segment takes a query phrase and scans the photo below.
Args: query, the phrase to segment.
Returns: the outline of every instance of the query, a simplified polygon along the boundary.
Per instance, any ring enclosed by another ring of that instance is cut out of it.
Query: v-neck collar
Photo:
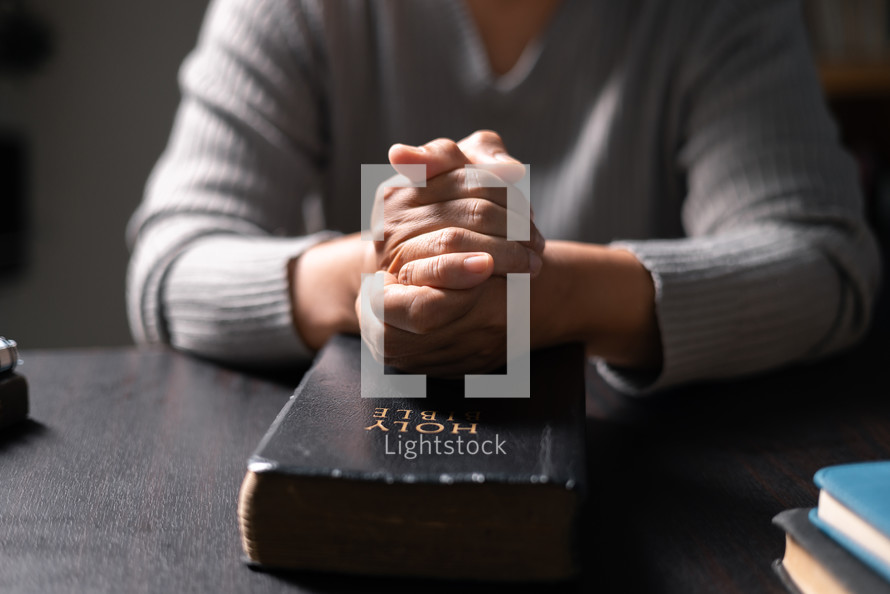
[[[521,86],[532,77],[548,47],[552,42],[552,36],[564,26],[562,22],[572,10],[569,5],[575,0],[562,0],[553,13],[539,35],[527,44],[519,58],[509,71],[500,76],[493,72],[487,51],[476,23],[465,0],[451,0],[451,4],[458,23],[474,79],[482,87],[503,93],[511,92]]]

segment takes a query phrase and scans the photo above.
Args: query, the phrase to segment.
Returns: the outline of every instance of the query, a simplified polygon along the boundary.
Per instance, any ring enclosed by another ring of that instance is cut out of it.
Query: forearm
[[[597,245],[554,241],[547,244],[542,272],[532,282],[532,344],[535,348],[570,341],[583,341],[590,351],[615,365],[653,370],[661,364],[661,347],[655,315],[655,293],[651,275],[630,252]],[[313,246],[299,257],[291,261],[291,290],[296,331],[309,348],[317,350],[334,334],[344,332],[359,333],[359,325],[355,310],[355,300],[359,290],[361,271],[372,271],[375,265],[366,245],[357,234]]]
[[[661,345],[655,310],[655,289],[651,275],[630,252],[598,245],[561,241],[549,241],[544,254],[544,264],[541,274],[532,281],[532,316],[531,337],[533,348],[571,341],[580,341],[586,344],[589,352],[617,366],[645,369],[657,369],[661,364]]]
[[[143,202],[129,223],[127,240],[133,250],[128,283],[128,307],[134,338],[140,342],[166,342],[185,350],[228,363],[285,364],[311,355],[293,330],[288,279],[288,261],[330,234],[304,236],[308,229],[316,228],[303,219],[303,199],[315,191],[328,145],[320,134],[316,65],[293,60],[313,44],[310,39],[286,35],[289,20],[298,16],[281,3],[259,0],[249,8],[242,2],[214,2],[207,16],[198,45],[181,71],[182,100],[168,144],[149,180]]]
[[[287,274],[288,261],[314,244],[325,239],[325,235],[286,238],[217,233],[196,239],[176,251],[172,264],[162,268],[163,259],[155,259],[152,271],[158,269],[162,280],[157,288],[156,306],[153,313],[156,323],[165,330],[154,341],[164,341],[179,349],[231,364],[265,366],[291,363],[311,356],[311,352],[301,343],[293,329]],[[151,286],[143,285],[142,291],[131,295],[132,299],[150,302],[153,297]],[[148,247],[161,251],[166,245],[159,238],[146,237]],[[148,316],[153,308],[144,308]]]

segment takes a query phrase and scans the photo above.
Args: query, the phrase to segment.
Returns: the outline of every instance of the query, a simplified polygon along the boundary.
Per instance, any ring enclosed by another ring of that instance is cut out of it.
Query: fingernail
[[[488,258],[485,256],[478,255],[466,258],[463,263],[466,270],[472,273],[479,274],[485,272],[488,267]]]
[[[541,269],[543,265],[542,259],[540,257],[535,251],[529,250],[529,270],[532,275],[536,275]]]

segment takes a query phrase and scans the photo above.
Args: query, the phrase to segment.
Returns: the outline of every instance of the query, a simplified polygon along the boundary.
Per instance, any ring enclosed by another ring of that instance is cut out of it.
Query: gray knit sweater
[[[380,1],[218,0],[211,5],[198,45],[181,69],[182,100],[169,144],[149,181],[144,200],[127,229],[132,250],[127,293],[132,331],[139,342],[167,341],[181,349],[237,364],[284,363],[311,356],[293,329],[285,263],[316,242],[360,227],[360,163],[383,163],[393,142],[419,144],[440,136],[460,138],[481,127],[499,131],[512,155],[532,166],[531,201],[544,237],[623,245],[633,251],[654,276],[665,366],[656,378],[599,365],[607,380],[625,391],[643,391],[692,380],[741,375],[832,352],[858,339],[867,327],[879,270],[877,250],[864,222],[854,163],[841,149],[821,95],[795,0],[565,0],[540,38],[505,77],[493,76],[473,22],[461,0]]]

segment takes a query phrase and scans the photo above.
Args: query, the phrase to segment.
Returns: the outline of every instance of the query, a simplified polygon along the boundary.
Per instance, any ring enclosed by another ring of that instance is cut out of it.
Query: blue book
[[[824,532],[884,578],[890,582],[890,461],[881,461],[841,465],[824,468],[816,473],[814,480],[820,491],[818,507],[810,512],[810,520]]]

